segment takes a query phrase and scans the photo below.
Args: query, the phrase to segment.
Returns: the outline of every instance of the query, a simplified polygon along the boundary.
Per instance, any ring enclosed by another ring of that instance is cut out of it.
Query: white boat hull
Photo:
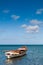
[[[21,54],[10,55],[6,55],[7,58],[19,57],[25,55],[27,53],[25,52]]]

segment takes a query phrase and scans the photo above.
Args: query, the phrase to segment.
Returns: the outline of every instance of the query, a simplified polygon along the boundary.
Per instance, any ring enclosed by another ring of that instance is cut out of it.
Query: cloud
[[[36,19],[32,19],[34,20],[30,20],[31,25],[32,24],[37,24],[35,25],[40,24],[43,22]]]
[[[10,10],[3,10],[3,13],[9,13]]]
[[[29,21],[30,24],[29,25],[23,24],[21,27],[25,29],[27,33],[30,33],[39,32],[39,29],[40,27],[43,23],[43,21],[40,21],[36,19],[33,19]]]
[[[38,32],[39,30],[39,26],[38,25],[32,26],[31,25],[26,27],[26,31],[27,33],[32,32]]]
[[[36,14],[42,14],[43,13],[43,9],[38,9],[36,12]]]
[[[12,18],[15,20],[19,19],[21,17],[16,15],[11,15],[11,19]]]
[[[22,29],[23,28],[25,28],[26,32],[28,33],[39,32],[39,26],[37,25],[32,26],[32,25],[27,26],[26,24],[26,27],[24,27],[23,26],[22,24]]]

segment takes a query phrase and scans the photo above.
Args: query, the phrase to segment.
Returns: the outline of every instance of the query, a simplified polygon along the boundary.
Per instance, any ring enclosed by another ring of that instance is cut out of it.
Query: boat
[[[12,50],[5,52],[5,56],[8,58],[20,57],[21,56],[25,55],[27,50],[27,47],[23,46],[24,47],[19,48],[16,50]]]

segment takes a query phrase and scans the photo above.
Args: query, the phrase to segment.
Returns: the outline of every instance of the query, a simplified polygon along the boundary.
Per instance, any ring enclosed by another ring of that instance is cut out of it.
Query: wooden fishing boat
[[[5,56],[8,58],[10,58],[22,56],[26,54],[27,48],[23,46],[24,47],[19,48],[16,50],[12,50],[5,52]]]

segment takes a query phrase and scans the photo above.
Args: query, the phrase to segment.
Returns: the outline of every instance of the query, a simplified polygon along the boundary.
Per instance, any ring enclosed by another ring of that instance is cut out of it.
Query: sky
[[[31,45],[35,44],[33,45],[38,44],[42,44],[43,46],[43,0],[0,0],[0,45],[5,44],[15,44],[13,45],[18,44],[28,44],[30,45],[33,44]]]

